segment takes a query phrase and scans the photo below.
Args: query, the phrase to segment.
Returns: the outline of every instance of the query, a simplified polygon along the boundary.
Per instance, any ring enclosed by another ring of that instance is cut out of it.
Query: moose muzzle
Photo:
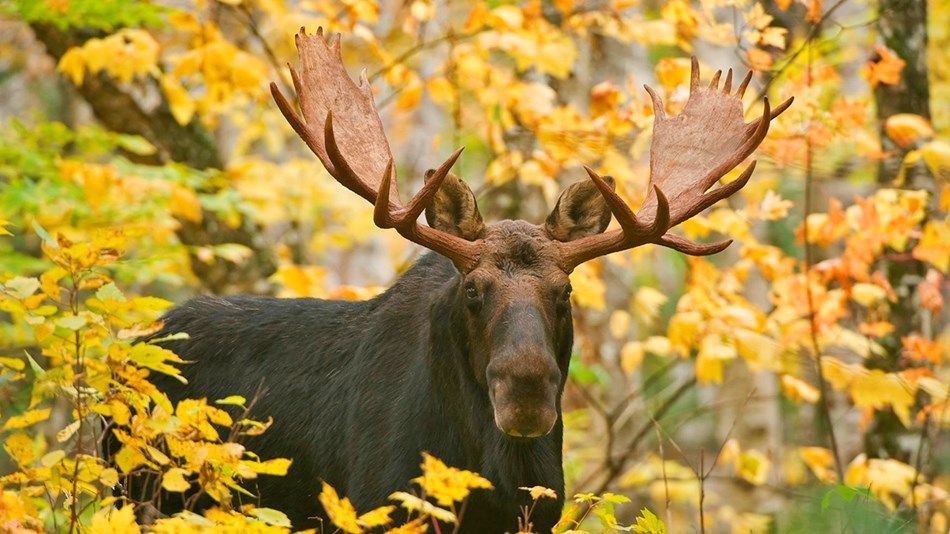
[[[546,435],[553,429],[557,419],[556,395],[557,384],[546,379],[540,381],[533,377],[496,378],[490,382],[490,394],[494,410],[494,419],[497,427],[510,436],[521,438],[534,438]]]

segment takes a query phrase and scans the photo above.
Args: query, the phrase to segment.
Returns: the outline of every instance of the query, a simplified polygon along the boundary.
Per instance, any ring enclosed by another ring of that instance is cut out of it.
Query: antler
[[[710,187],[752,153],[765,137],[771,120],[791,106],[792,97],[773,110],[765,98],[763,116],[750,123],[744,123],[741,99],[752,76],[750,71],[739,86],[735,94],[731,94],[733,73],[730,68],[721,90],[718,84],[723,71],[717,71],[707,89],[700,87],[698,62],[694,56],[691,69],[690,95],[682,113],[674,117],[667,117],[661,100],[649,86],[644,86],[652,100],[655,118],[650,157],[650,191],[640,210],[635,214],[618,194],[592,169],[585,167],[589,176],[600,192],[620,225],[620,229],[568,242],[562,244],[562,261],[568,269],[599,256],[649,243],[656,243],[692,255],[709,255],[725,249],[732,240],[708,244],[700,244],[665,232],[739,190],[748,182],[756,164],[753,160],[736,180],[710,191]]]
[[[407,239],[444,255],[464,271],[473,268],[482,245],[418,223],[417,218],[430,202],[461,153],[460,148],[435,170],[422,188],[404,208],[401,204],[394,179],[395,171],[391,150],[375,107],[370,84],[363,71],[358,85],[348,76],[342,62],[339,35],[326,40],[321,27],[315,35],[308,35],[302,27],[296,38],[302,69],[302,74],[290,67],[303,118],[298,115],[291,104],[274,83],[270,85],[276,103],[287,120],[336,180],[374,205],[374,223],[381,228],[394,228]],[[347,160],[344,151],[355,159]]]

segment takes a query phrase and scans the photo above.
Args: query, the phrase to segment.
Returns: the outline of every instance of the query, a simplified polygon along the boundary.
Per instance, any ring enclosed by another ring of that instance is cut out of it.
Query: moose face
[[[594,187],[567,190],[543,227],[522,221],[503,221],[489,225],[483,224],[472,194],[464,182],[449,174],[426,213],[430,226],[469,239],[481,239],[483,250],[475,266],[469,270],[462,269],[455,300],[463,311],[471,370],[477,382],[484,388],[493,408],[495,425],[505,434],[518,438],[534,438],[546,435],[554,428],[559,412],[559,400],[568,368],[572,341],[572,325],[570,303],[571,288],[567,273],[562,267],[558,236],[567,239],[602,231],[609,221],[609,212]],[[583,213],[583,221],[571,218],[570,213]]]

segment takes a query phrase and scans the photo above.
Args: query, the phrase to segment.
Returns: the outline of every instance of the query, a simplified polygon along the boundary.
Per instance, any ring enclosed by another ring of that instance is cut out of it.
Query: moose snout
[[[552,361],[550,365],[544,364],[532,369],[513,369],[509,366],[502,365],[496,366],[489,365],[487,373],[490,395],[493,406],[495,423],[500,430],[513,437],[526,438],[534,438],[546,435],[553,429],[557,419],[557,393],[560,380],[560,372]]]

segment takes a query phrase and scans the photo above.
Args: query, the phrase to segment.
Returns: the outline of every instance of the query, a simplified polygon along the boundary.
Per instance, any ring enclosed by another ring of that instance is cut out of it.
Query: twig
[[[655,420],[653,421],[656,432],[659,451],[660,455],[661,469],[664,484],[665,506],[666,525],[668,530],[672,531],[672,518],[670,506],[671,506],[671,498],[670,498],[668,481],[666,469],[666,459],[663,444],[663,440],[661,434],[660,426]]]
[[[805,275],[804,281],[809,314],[809,331],[815,362],[819,387],[819,397],[817,405],[825,420],[838,480],[843,482],[843,470],[838,446],[832,422],[828,400],[828,388],[822,366],[822,357],[818,339],[817,315],[811,283],[811,274],[814,263],[813,252],[810,240],[808,219],[810,215],[813,193],[813,148],[811,138],[806,132],[804,210],[803,217]],[[813,81],[812,74],[812,49],[808,46],[806,78],[807,85],[810,87]],[[838,2],[835,7],[841,4],[843,0]],[[810,38],[805,44],[810,44]]]
[[[258,24],[249,8],[244,4],[234,6],[230,4],[232,10],[241,12],[246,18],[249,30],[260,43],[264,52],[275,71],[280,76],[280,80],[284,90],[292,94],[286,80],[287,74],[270,45],[259,29]]]
[[[704,507],[705,489],[704,485],[706,477],[701,475],[700,480],[699,509],[699,525],[701,534],[705,533]],[[704,449],[700,449],[700,472],[705,473],[704,460]]]
[[[728,442],[737,424],[753,396],[754,396],[756,389],[753,387],[740,407],[727,433],[719,447],[708,472],[701,471],[703,479],[707,478],[715,468],[727,442]]]
[[[689,390],[696,384],[696,378],[694,377],[679,386],[652,415],[649,421],[644,424],[629,442],[622,455],[616,460],[612,460],[605,478],[594,493],[603,493],[623,470],[626,464],[636,451],[640,443],[649,432],[652,426],[652,422],[661,420],[672,406]],[[584,482],[589,483],[591,476]],[[582,487],[587,484],[581,484],[580,487]]]
[[[767,93],[773,83],[790,67],[806,48],[810,49],[811,43],[821,30],[823,25],[831,16],[834,12],[846,2],[846,0],[840,0],[831,6],[813,26],[806,38],[804,43],[796,50],[780,68],[772,73],[770,79],[756,95],[753,102],[761,100]]]
[[[370,75],[367,79],[371,82],[384,75],[397,66],[416,54],[424,51],[443,42],[450,41],[454,44],[461,40],[467,39],[477,34],[476,32],[465,34],[456,34],[451,31],[447,33],[431,40],[419,43],[408,49],[381,68]]]
[[[923,452],[929,433],[929,427],[931,419],[929,414],[926,414],[921,431],[920,439],[916,453],[914,469],[914,477],[910,489],[911,503],[915,513],[918,513],[918,505],[916,495],[916,488],[918,484],[922,463]]]

